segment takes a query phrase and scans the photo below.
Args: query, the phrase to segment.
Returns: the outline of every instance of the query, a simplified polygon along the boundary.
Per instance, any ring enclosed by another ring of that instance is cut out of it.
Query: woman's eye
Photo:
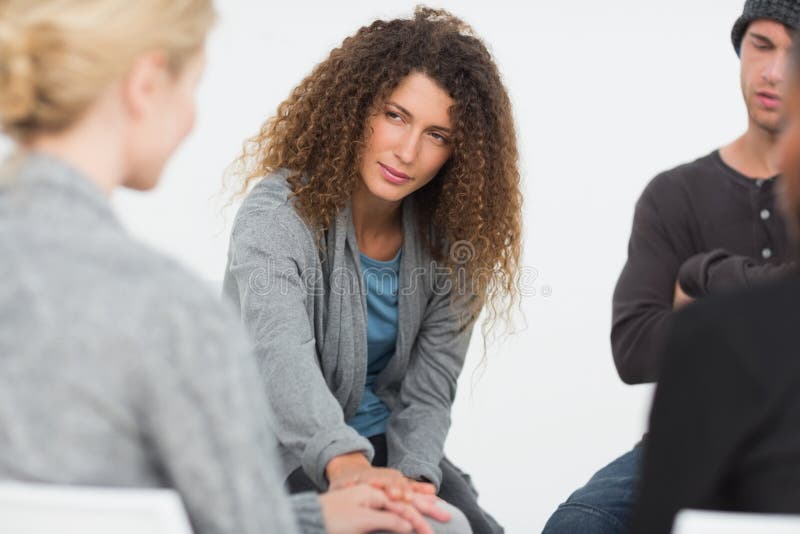
[[[402,120],[402,117],[397,113],[390,111],[386,111],[385,114],[388,118],[396,121],[401,120]]]
[[[431,132],[431,137],[433,137],[438,143],[443,144],[448,144],[449,142],[448,138],[444,136],[441,134],[435,132]]]

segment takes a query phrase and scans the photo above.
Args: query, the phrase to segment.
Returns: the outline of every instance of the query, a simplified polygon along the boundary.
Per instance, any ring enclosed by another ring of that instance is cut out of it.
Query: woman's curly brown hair
[[[431,183],[414,193],[424,221],[421,227],[427,231],[436,228],[435,239],[426,239],[433,257],[451,268],[458,288],[476,296],[474,313],[488,303],[490,308],[485,329],[500,315],[506,315],[518,298],[517,283],[521,238],[520,223],[522,198],[519,188],[518,151],[510,101],[489,51],[468,25],[446,11],[419,6],[411,19],[377,20],[346,39],[296,87],[256,136],[246,142],[240,161],[248,169],[240,193],[244,193],[256,181],[279,168],[291,169],[289,180],[300,215],[315,228],[326,229],[347,202],[359,180],[360,155],[366,141],[368,119],[405,77],[417,71],[430,77],[451,96],[455,103],[451,111],[454,127],[452,137],[453,153]]]

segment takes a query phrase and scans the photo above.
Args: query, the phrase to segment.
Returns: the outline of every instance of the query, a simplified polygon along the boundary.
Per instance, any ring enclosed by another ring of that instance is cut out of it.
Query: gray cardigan
[[[129,487],[173,487],[181,494],[196,534],[234,534],[295,533],[298,522],[305,533],[324,533],[318,497],[310,493],[287,498],[282,489],[269,410],[244,330],[232,311],[224,308],[210,289],[177,264],[132,239],[118,223],[104,194],[83,176],[51,156],[35,155],[7,164],[0,172],[0,441],[0,478],[77,485]]]
[[[333,456],[361,450],[370,458],[374,454],[370,443],[345,423],[358,409],[365,383],[367,362],[366,303],[358,249],[349,206],[341,211],[318,245],[313,231],[294,209],[285,169],[260,181],[245,199],[234,221],[223,291],[237,306],[256,347],[256,355],[267,394],[277,415],[277,430],[285,476],[300,466],[320,488],[328,487],[324,469]],[[413,197],[403,201],[404,244],[399,276],[399,318],[396,353],[376,381],[375,392],[392,411],[387,426],[388,464],[414,479],[426,479],[440,486],[444,442],[449,429],[451,408],[472,329],[472,322],[464,319],[464,299],[452,301],[448,273],[434,262],[419,236]]]

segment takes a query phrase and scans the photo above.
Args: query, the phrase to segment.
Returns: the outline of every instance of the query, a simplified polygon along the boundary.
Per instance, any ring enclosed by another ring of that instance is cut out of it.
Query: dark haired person
[[[659,355],[676,308],[699,297],[757,285],[780,275],[790,268],[790,250],[782,216],[776,208],[778,143],[782,120],[785,60],[792,41],[790,32],[800,24],[800,0],[748,0],[732,31],[733,46],[741,59],[741,87],[748,114],[748,127],[744,134],[733,142],[705,156],[656,176],[647,186],[636,205],[627,261],[617,283],[613,300],[612,351],[620,377],[629,385],[658,381]],[[572,494],[551,517],[544,530],[545,534],[580,532],[591,533],[624,533],[636,495],[642,449],[639,445],[595,474],[586,485]]]
[[[767,513],[800,514],[800,372],[798,353],[798,326],[800,322],[800,273],[794,268],[779,281],[758,288],[697,303],[676,316],[666,347],[650,420],[650,429],[643,462],[641,495],[632,520],[632,532],[646,534],[670,533],[676,512],[688,508]],[[788,122],[782,143],[783,199],[793,244],[800,242],[800,65],[800,43],[792,47],[784,107]]]
[[[412,18],[373,22],[349,37],[305,78],[246,148],[243,157],[256,163],[244,186],[255,184],[236,215],[223,291],[235,302],[255,343],[261,374],[278,419],[276,427],[289,486],[293,491],[341,486],[364,481],[383,487],[389,496],[400,499],[411,492],[434,492],[465,513],[475,533],[502,532],[502,528],[480,508],[469,478],[444,457],[443,448],[450,423],[451,406],[475,319],[486,303],[491,322],[506,298],[513,298],[520,250],[520,193],[515,129],[509,99],[489,51],[466,24],[446,12],[419,7]]]

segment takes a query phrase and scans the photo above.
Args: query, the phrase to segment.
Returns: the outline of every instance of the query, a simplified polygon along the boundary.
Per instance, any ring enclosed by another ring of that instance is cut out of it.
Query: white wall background
[[[633,0],[511,1],[441,0],[433,6],[446,7],[473,25],[493,51],[514,103],[520,138],[525,195],[525,265],[537,269],[536,293],[522,302],[527,326],[490,350],[488,367],[477,381],[472,379],[480,356],[480,339],[473,342],[455,408],[447,453],[473,476],[485,507],[498,517],[510,533],[540,531],[552,509],[599,468],[632,446],[643,433],[651,388],[624,386],[616,376],[608,344],[612,289],[624,261],[634,202],[646,183],[656,172],[702,155],[737,136],[747,124],[738,84],[738,64],[728,33],[743,4],[742,0],[672,0],[668,2]],[[241,146],[301,78],[343,38],[376,18],[409,15],[414,1],[304,0],[278,3],[255,0],[217,0],[221,21],[210,40],[208,69],[198,97],[199,117],[195,130],[170,163],[158,191],[145,194],[121,192],[113,199],[120,216],[135,235],[180,259],[201,276],[217,282],[223,274],[231,212],[222,217],[221,175]]]

